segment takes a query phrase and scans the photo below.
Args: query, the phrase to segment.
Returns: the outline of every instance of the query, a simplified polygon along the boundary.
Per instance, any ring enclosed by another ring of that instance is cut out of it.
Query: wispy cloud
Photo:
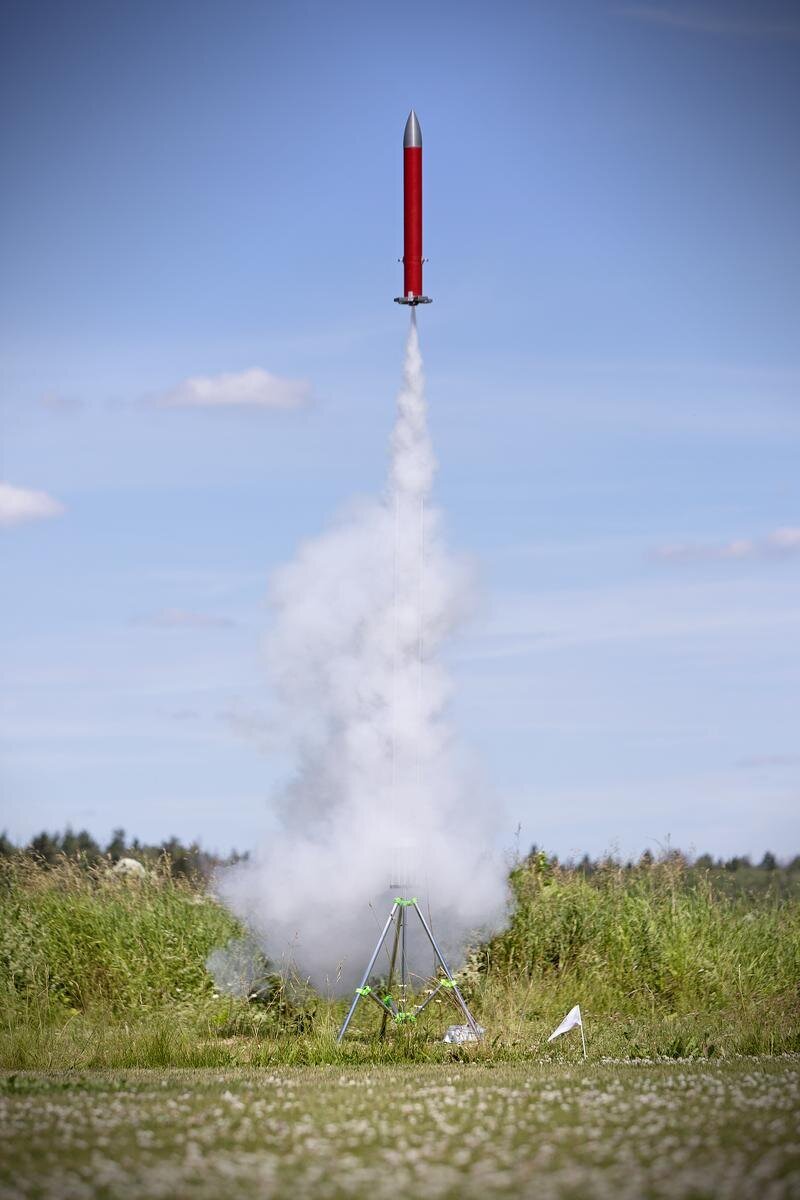
[[[723,543],[700,543],[682,542],[666,544],[656,548],[656,557],[664,561],[682,563],[783,558],[800,554],[800,527],[781,527],[761,538],[738,539]]]
[[[282,378],[255,367],[241,372],[189,377],[172,389],[158,397],[156,402],[162,407],[183,408],[296,409],[309,403],[311,398],[311,386],[308,380]]]
[[[222,711],[217,714],[219,720],[237,737],[264,750],[273,748],[281,743],[276,733],[275,722],[270,720],[264,713],[243,709],[239,707],[233,707]]]
[[[168,714],[172,721],[180,723],[197,721],[200,716],[198,711],[194,709],[183,708],[174,710]]]
[[[62,503],[43,491],[20,487],[4,482],[0,482],[0,527],[10,527],[29,522],[61,516],[65,510]]]
[[[599,781],[585,786],[556,786],[547,790],[547,803],[543,804],[539,795],[522,794],[516,801],[521,814],[536,813],[532,834],[544,845],[566,845],[574,858],[586,851],[602,854],[616,838],[623,857],[637,857],[646,846],[676,845],[697,853],[707,850],[726,856],[746,850],[760,854],[771,845],[792,854],[796,846],[796,789],[777,783],[770,784],[739,771],[699,770],[692,772],[670,773],[659,779],[649,775],[633,779],[616,778],[611,785]]]
[[[592,588],[567,588],[555,592],[537,591],[496,594],[488,621],[478,633],[462,641],[454,659],[464,665],[504,660],[518,664],[526,655],[539,656],[583,646],[622,646],[637,643],[701,643],[708,646],[725,642],[748,646],[767,639],[794,645],[800,632],[800,612],[791,589],[775,587],[770,577],[763,574],[699,581],[683,574],[666,580],[642,580]]]
[[[83,406],[82,401],[76,397],[65,395],[57,392],[49,391],[42,394],[39,398],[39,405],[48,412],[59,415],[66,415],[78,412]]]
[[[736,765],[741,768],[749,769],[754,768],[789,767],[800,766],[800,754],[768,754],[748,757],[738,760]]]
[[[694,5],[692,9],[660,8],[634,3],[617,9],[617,15],[637,21],[711,35],[745,38],[767,38],[783,40],[800,40],[800,22],[736,16],[699,9]]]
[[[134,618],[133,624],[166,629],[220,629],[233,627],[236,623],[231,619],[217,615],[175,608],[166,608],[153,613]]]

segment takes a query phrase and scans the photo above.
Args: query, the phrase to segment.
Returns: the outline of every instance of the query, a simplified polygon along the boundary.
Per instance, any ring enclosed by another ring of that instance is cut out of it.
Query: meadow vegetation
[[[204,965],[210,952],[244,933],[233,917],[210,895],[203,879],[174,873],[163,855],[143,879],[114,875],[107,860],[91,863],[64,856],[48,863],[20,853],[0,857],[0,1065],[13,1069],[70,1069],[291,1064],[467,1061],[570,1060],[580,1051],[573,1036],[547,1047],[546,1036],[573,1003],[582,1004],[591,1057],[714,1057],[800,1051],[800,899],[777,868],[775,886],[750,889],[719,886],[713,870],[689,866],[680,854],[628,867],[609,861],[590,870],[561,866],[535,851],[510,871],[510,916],[506,930],[472,949],[458,978],[488,1036],[479,1047],[448,1047],[438,1041],[454,1017],[446,1004],[432,1003],[419,1024],[391,1030],[384,1042],[374,1040],[375,1014],[365,1005],[342,1047],[334,1042],[344,1002],[316,994],[300,981],[268,980],[250,999],[219,995]]]
[[[136,1200],[184,1196],[249,1200],[251,1196],[392,1199],[404,1195],[430,1198],[535,1196],[540,1200],[749,1200],[790,1200],[800,1187],[800,1152],[795,1131],[800,1092],[798,1060],[744,1060],[728,1063],[477,1064],[280,1068],[264,1070],[126,1072],[122,1075],[0,1077],[0,1199],[5,1200]]]

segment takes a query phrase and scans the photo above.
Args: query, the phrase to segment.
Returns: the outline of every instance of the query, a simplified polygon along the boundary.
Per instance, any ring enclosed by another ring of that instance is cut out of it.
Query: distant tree
[[[43,831],[33,838],[26,849],[28,854],[48,864],[54,864],[60,852],[60,845],[58,835],[53,836]]]
[[[695,867],[701,870],[711,870],[715,866],[711,855],[707,853],[704,853],[695,860]]]
[[[654,857],[652,851],[647,847],[640,857],[639,862],[639,866],[643,868],[647,868],[652,866],[654,862]]]
[[[61,852],[67,856],[72,858],[76,857],[77,851],[77,837],[72,830],[71,826],[68,825],[58,840]]]
[[[688,861],[686,855],[678,848],[667,847],[661,855],[661,862],[672,864],[685,869],[688,865]]]
[[[98,844],[85,829],[76,833],[68,826],[60,840],[61,852],[71,859],[93,862],[100,858],[102,853]]]
[[[102,851],[100,846],[87,830],[83,829],[76,834],[77,852],[78,856],[90,862],[95,862],[102,857]]]
[[[105,852],[114,862],[125,856],[127,851],[125,830],[122,828],[113,829],[111,840],[106,847]]]
[[[205,851],[196,841],[186,845],[174,836],[162,843],[148,845],[135,838],[129,841],[123,828],[114,829],[110,840],[104,850],[86,829],[75,831],[68,825],[63,832],[50,833],[45,830],[38,834],[24,847],[15,845],[5,832],[0,832],[0,859],[22,852],[45,865],[53,865],[62,856],[77,862],[95,864],[107,854],[114,863],[125,857],[134,857],[137,861],[154,863],[162,856],[167,855],[172,875],[192,878],[210,876],[215,867],[246,859],[248,855],[234,851],[226,857]]]
[[[98,842],[91,836],[87,830],[83,830],[78,833],[79,847],[80,851],[88,857],[92,857],[96,859],[102,857],[102,850]]]
[[[775,855],[770,851],[766,851],[759,865],[761,870],[769,871],[773,871],[777,869],[777,861]]]
[[[198,843],[193,843],[188,847],[184,846],[174,835],[162,844],[161,852],[169,859],[171,874],[189,878],[203,873],[203,856]]]
[[[743,856],[734,856],[724,863],[724,868],[728,871],[734,872],[744,868],[750,868],[752,864],[748,855]]]

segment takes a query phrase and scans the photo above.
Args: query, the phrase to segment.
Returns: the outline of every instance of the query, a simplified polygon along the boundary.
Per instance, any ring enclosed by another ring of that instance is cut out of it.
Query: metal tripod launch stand
[[[472,1015],[462,995],[431,930],[422,913],[415,897],[408,899],[396,897],[390,912],[338,1035],[337,1042],[342,1041],[360,1000],[371,1001],[379,1007],[382,1013],[380,1037],[384,1037],[390,1017],[396,1024],[412,1023],[440,992],[449,995],[460,1010],[476,1040],[480,1040],[483,1032]],[[422,1003],[415,1005],[408,1011],[405,1006],[407,982],[406,947],[406,932],[408,913],[413,909],[416,913],[443,975]],[[376,962],[392,928],[394,928],[387,988],[377,991],[370,986],[369,980]],[[397,966],[398,952],[400,956],[400,1004],[391,994]]]

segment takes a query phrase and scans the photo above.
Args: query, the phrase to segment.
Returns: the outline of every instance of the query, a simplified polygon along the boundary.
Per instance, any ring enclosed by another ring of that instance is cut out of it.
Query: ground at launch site
[[[596,1197],[618,1200],[788,1198],[800,1194],[800,1139],[796,1131],[800,1097],[800,1056],[742,1058],[729,1063],[652,1062],[486,1067],[463,1062],[441,1067],[294,1068],[269,1071],[142,1071],[80,1075],[5,1074],[0,1083],[0,1197],[84,1200],[174,1197],[351,1197],[479,1197],[536,1195],[541,1200]]]

